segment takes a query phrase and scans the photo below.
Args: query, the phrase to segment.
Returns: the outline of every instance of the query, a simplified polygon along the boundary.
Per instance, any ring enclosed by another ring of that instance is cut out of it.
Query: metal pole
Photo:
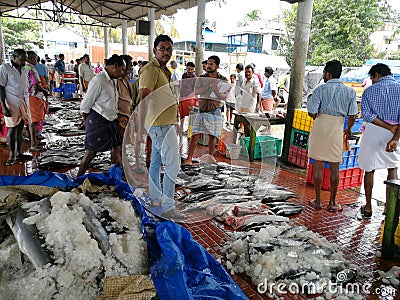
[[[153,56],[153,45],[155,38],[155,9],[153,8],[148,8],[148,16],[150,24],[150,34],[148,38],[148,58],[149,62],[152,58]]]
[[[122,20],[122,41],[123,51],[122,51],[124,55],[127,55],[128,53],[128,42],[127,25],[127,20]]]
[[[304,76],[307,57],[308,48],[311,25],[312,12],[313,8],[313,0],[305,0],[298,3],[296,24],[293,55],[290,78],[289,96],[288,103],[285,129],[281,161],[287,162],[289,154],[291,132],[294,113],[294,109],[301,108]]]
[[[5,49],[3,36],[2,27],[2,15],[0,11],[0,64],[3,64],[5,61]]]
[[[195,57],[195,66],[196,64],[195,72],[198,76],[199,75],[203,74],[202,65],[203,58],[204,56],[202,43],[203,37],[202,39],[203,29],[203,24],[205,20],[205,0],[197,0],[198,8],[197,15],[196,36]]]
[[[104,27],[104,55],[106,56],[103,56],[107,59],[110,57],[108,57],[109,55],[109,48],[108,39],[109,31],[108,33],[109,28],[108,27]]]

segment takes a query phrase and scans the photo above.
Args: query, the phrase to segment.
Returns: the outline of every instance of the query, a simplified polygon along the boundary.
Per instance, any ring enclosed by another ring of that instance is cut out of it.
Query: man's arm
[[[393,125],[394,127],[398,127],[397,128],[391,140],[387,143],[386,147],[386,151],[389,152],[393,152],[397,150],[398,143],[400,136],[400,127],[397,125]]]
[[[5,87],[0,85],[0,99],[2,110],[2,114],[3,112],[4,116],[9,117],[11,116],[8,107],[6,106],[5,99]]]
[[[397,129],[397,125],[393,125],[386,122],[382,120],[378,117],[376,117],[371,123],[377,126],[381,127],[390,131],[394,134],[396,133]]]
[[[138,126],[138,130],[137,128],[138,135],[137,137],[139,142],[144,142],[145,126],[144,127],[148,108],[148,99],[145,98],[153,92],[149,89],[145,88],[141,88],[140,90],[139,88],[139,101],[137,110]]]

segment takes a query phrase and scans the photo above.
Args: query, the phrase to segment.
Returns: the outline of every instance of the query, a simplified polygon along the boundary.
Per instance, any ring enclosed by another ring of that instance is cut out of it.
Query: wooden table
[[[256,116],[253,114],[240,113],[235,111],[233,113],[235,117],[234,120],[234,131],[233,140],[236,141],[238,129],[241,122],[246,126],[250,126],[250,138],[248,150],[249,160],[250,162],[254,160],[254,149],[256,141],[256,133],[259,128],[263,125],[280,125],[286,123],[286,119],[278,118],[268,118],[265,116]]]
[[[383,182],[389,187],[389,195],[386,206],[386,210],[384,230],[382,242],[382,258],[387,259],[393,258],[395,251],[394,237],[397,227],[399,223],[400,203],[400,180],[396,179],[392,179]]]

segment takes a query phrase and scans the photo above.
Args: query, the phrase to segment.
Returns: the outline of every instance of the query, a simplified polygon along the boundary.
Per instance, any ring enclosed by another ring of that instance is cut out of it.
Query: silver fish
[[[104,254],[106,254],[111,248],[111,246],[109,242],[107,233],[104,228],[100,225],[96,225],[93,221],[93,220],[97,220],[97,218],[95,214],[91,208],[87,206],[86,207],[82,207],[86,215],[83,219],[83,222],[86,228],[92,235],[94,239],[98,242],[99,246],[103,253]]]
[[[38,237],[37,229],[35,225],[29,225],[22,222],[28,215],[26,210],[20,207],[15,212],[11,213],[6,217],[7,223],[11,229],[15,237],[21,251],[23,253],[26,255],[35,267],[37,269],[41,269],[47,264],[52,262],[49,254],[42,248],[41,243]]]

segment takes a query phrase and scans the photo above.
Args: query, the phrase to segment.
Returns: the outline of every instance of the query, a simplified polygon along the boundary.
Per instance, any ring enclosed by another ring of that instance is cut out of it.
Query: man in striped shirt
[[[372,207],[371,203],[372,195],[374,171],[377,169],[388,169],[387,179],[397,179],[397,167],[400,163],[400,149],[396,149],[400,134],[398,129],[400,121],[400,83],[396,82],[393,77],[390,69],[387,65],[379,63],[371,67],[369,74],[373,84],[365,90],[362,96],[361,109],[362,117],[367,123],[360,145],[360,151],[358,160],[360,168],[365,171],[364,180],[364,185],[366,201],[366,205],[361,207],[361,216],[369,219],[372,215]],[[388,192],[386,192],[386,200],[388,196]]]
[[[309,141],[308,157],[315,159],[314,172],[314,186],[316,199],[308,202],[316,209],[321,209],[321,196],[322,174],[324,166],[324,162],[329,162],[330,166],[330,200],[326,210],[332,212],[342,211],[341,205],[336,203],[336,197],[339,180],[339,165],[342,161],[344,117],[348,116],[347,127],[344,134],[349,138],[351,135],[351,128],[354,124],[358,109],[356,101],[356,92],[351,88],[346,86],[339,80],[342,70],[342,65],[338,60],[333,60],[326,63],[323,73],[324,84],[317,87],[307,105],[308,113],[315,121],[310,134]]]

